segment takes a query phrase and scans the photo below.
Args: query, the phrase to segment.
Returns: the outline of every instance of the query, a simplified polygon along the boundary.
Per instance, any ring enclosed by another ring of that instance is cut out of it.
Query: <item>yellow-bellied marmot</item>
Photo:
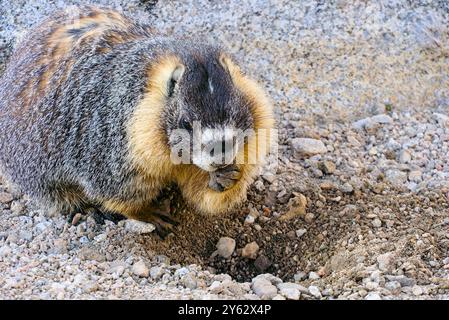
[[[260,147],[268,140],[258,133],[258,129],[271,129],[274,123],[271,106],[264,93],[255,82],[246,77],[221,47],[192,40],[169,37],[155,33],[148,25],[134,22],[128,17],[110,9],[91,7],[69,9],[55,14],[31,31],[16,49],[1,80],[0,91],[0,171],[23,191],[54,210],[69,212],[95,206],[104,211],[119,213],[127,217],[163,225],[164,219],[150,204],[166,184],[173,182],[178,184],[186,200],[201,212],[212,214],[224,212],[245,198],[247,189],[257,172],[259,162],[268,150]],[[180,145],[189,148],[191,163],[176,163],[172,157],[174,149],[178,150]],[[180,142],[175,132],[181,128],[192,138],[201,138],[201,147],[190,149],[191,143]],[[227,157],[215,150],[204,152],[206,146],[228,146],[231,140],[231,163],[216,161]],[[228,131],[253,129],[255,133],[242,142],[235,143],[235,134],[225,138]],[[251,152],[259,153],[256,162],[247,161]],[[201,125],[199,136],[194,131],[195,122]],[[234,160],[240,158],[246,160],[239,163]]]

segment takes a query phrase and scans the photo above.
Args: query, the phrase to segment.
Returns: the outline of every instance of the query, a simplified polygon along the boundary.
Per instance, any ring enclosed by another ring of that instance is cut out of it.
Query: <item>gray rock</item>
[[[254,265],[255,267],[258,271],[263,272],[267,270],[272,264],[271,260],[267,257],[265,255],[261,255],[255,260]]]
[[[46,230],[46,229],[52,225],[52,223],[48,221],[43,221],[35,225],[34,229],[39,233],[41,233]]]
[[[252,289],[256,295],[265,300],[274,298],[277,294],[278,292],[276,287],[269,281],[265,279],[261,278],[257,279],[253,279],[252,285]]]
[[[410,170],[408,177],[409,181],[418,183],[422,181],[422,171],[418,170],[412,170],[411,172]]]
[[[126,264],[122,261],[113,261],[110,266],[106,271],[106,272],[110,274],[114,274],[119,277],[122,276],[126,268]]]
[[[312,271],[312,272],[309,273],[309,279],[311,280],[315,280],[320,279],[320,277],[317,273]]]
[[[397,281],[390,281],[386,283],[385,284],[385,288],[394,294],[398,294],[400,292],[401,288],[401,284]]]
[[[406,173],[396,169],[390,169],[385,172],[385,176],[387,180],[388,181],[395,186],[402,186],[406,183],[407,179],[407,175]]]
[[[304,272],[301,271],[297,273],[294,276],[294,280],[295,282],[299,282],[307,278],[307,274]]]
[[[395,276],[391,275],[387,275],[386,278],[390,281],[396,281],[400,283],[402,287],[408,287],[413,286],[417,283],[416,282],[414,279],[407,277],[403,275]]]
[[[347,182],[342,185],[341,185],[339,189],[344,193],[352,193],[354,191],[353,186],[349,183]]]
[[[184,267],[177,269],[174,274],[174,276],[179,278],[184,276],[188,274],[190,272],[188,268]]]
[[[375,116],[359,120],[353,123],[353,128],[358,129],[356,130],[361,130],[365,129],[367,131],[373,130],[377,128],[381,125],[389,124],[393,122],[393,119],[389,116],[384,114],[380,114]]]
[[[293,300],[299,300],[301,293],[299,289],[300,289],[300,285],[293,283],[281,283],[277,285],[277,287],[281,295],[282,295],[288,299]]]
[[[164,273],[164,268],[161,266],[155,266],[151,268],[150,269],[150,275],[152,279],[156,280],[160,278]]]
[[[94,240],[97,242],[101,242],[106,240],[107,239],[107,235],[104,233],[102,233],[94,237]]]
[[[444,114],[438,113],[434,113],[433,116],[434,119],[439,123],[444,126],[449,126],[449,116],[448,116]]]
[[[378,266],[381,271],[386,272],[390,271],[394,263],[395,258],[395,254],[392,252],[388,252],[383,254],[382,254],[377,257]]]
[[[31,241],[33,238],[33,236],[32,232],[30,232],[26,230],[22,230],[20,231],[19,231],[18,235],[20,239],[27,241]]]
[[[258,279],[264,279],[269,281],[274,285],[276,286],[284,281],[278,277],[274,276],[275,275],[268,273],[264,273],[266,274],[260,274],[251,280],[254,281]]]
[[[197,288],[197,280],[193,273],[189,273],[181,278],[181,283],[187,288],[193,290]]]
[[[295,157],[299,158],[311,156],[318,154],[322,154],[327,152],[327,149],[322,141],[316,139],[304,138],[294,138],[291,142]]]

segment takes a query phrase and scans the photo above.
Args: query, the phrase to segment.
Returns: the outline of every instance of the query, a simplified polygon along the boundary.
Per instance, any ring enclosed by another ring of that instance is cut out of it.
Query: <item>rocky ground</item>
[[[0,179],[0,298],[19,298],[216,299],[449,299],[449,175],[448,153],[449,139],[449,7],[446,1],[304,1],[300,3],[287,1],[102,1],[96,2],[117,7],[136,16],[151,20],[158,29],[170,34],[188,34],[223,42],[241,62],[245,70],[265,86],[276,105],[279,131],[279,154],[272,157],[248,195],[248,202],[226,217],[214,218],[201,217],[184,205],[175,186],[166,190],[164,198],[170,198],[176,216],[181,222],[174,234],[162,241],[142,226],[131,221],[96,223],[92,217],[77,216],[70,222],[63,216],[50,217]],[[56,8],[89,1],[0,1],[0,73],[14,45],[28,27]]]

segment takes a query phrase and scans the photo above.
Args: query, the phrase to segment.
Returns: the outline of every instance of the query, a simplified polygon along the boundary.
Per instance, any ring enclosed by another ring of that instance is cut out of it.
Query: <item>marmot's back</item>
[[[30,31],[14,52],[1,81],[0,92],[0,170],[26,192],[41,197],[47,194],[49,190],[42,190],[42,180],[61,181],[61,175],[66,180],[96,181],[96,185],[91,187],[102,193],[115,194],[122,181],[111,181],[125,179],[127,174],[123,172],[126,148],[126,134],[122,128],[145,88],[147,56],[137,53],[152,46],[145,43],[154,37],[147,25],[134,23],[128,18],[112,10],[92,7],[72,8],[58,12]],[[136,40],[140,41],[140,45],[131,45]]]
[[[18,110],[31,104],[30,99],[34,99],[33,104],[37,103],[36,99],[44,97],[50,88],[58,85],[66,79],[71,66],[84,55],[92,55],[96,53],[107,53],[115,47],[124,43],[151,36],[149,27],[135,23],[126,17],[112,10],[89,7],[80,8],[76,7],[71,7],[65,10],[57,12],[51,17],[47,19],[34,30],[30,30],[24,42],[19,44],[9,64],[8,71],[3,77],[14,77],[15,74],[20,73],[27,76],[17,80],[14,88],[5,88],[3,94],[7,96],[14,96],[21,99],[14,108]]]

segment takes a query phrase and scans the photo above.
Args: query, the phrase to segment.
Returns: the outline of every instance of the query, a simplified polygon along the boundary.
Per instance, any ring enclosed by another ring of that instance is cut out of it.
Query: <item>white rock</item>
[[[423,291],[421,287],[417,285],[416,285],[412,287],[412,291],[413,295],[418,296],[422,295]]]
[[[316,298],[321,298],[322,296],[320,291],[318,287],[311,285],[313,286],[309,286],[308,290],[310,294]]]
[[[309,279],[314,280],[320,279],[320,277],[317,273],[312,271],[312,272],[309,273]]]
[[[439,113],[435,113],[434,112],[433,117],[436,121],[444,126],[449,126],[449,116],[448,116],[444,114]]]
[[[252,215],[248,214],[245,219],[244,222],[244,224],[253,224],[255,221],[255,217]]]
[[[184,267],[177,269],[174,274],[176,278],[177,277],[182,277],[186,275],[190,272],[188,268]]]
[[[126,230],[132,233],[143,234],[151,233],[155,230],[155,226],[153,224],[135,220],[131,219],[129,219],[125,221],[125,230]]]
[[[51,222],[47,221],[45,221],[38,223],[34,228],[38,233],[42,233],[44,231],[50,226],[51,226]]]
[[[407,150],[402,150],[400,153],[399,158],[399,162],[402,163],[409,163],[411,160],[411,153]]]
[[[267,280],[274,285],[276,285],[277,287],[278,284],[284,282],[280,278],[268,273],[264,273],[266,274],[260,274],[254,278],[253,277],[252,282],[257,281],[255,280],[262,279]]]
[[[143,260],[139,260],[138,262],[134,263],[134,265],[132,267],[132,272],[136,275],[140,277],[145,277],[145,278],[149,276],[149,270],[148,268]]]
[[[0,257],[5,257],[11,254],[12,253],[12,249],[7,245],[3,245],[5,246],[0,247]]]
[[[17,215],[18,215],[22,214],[25,210],[25,205],[22,203],[18,201],[15,201],[11,203],[11,207],[10,208],[13,213]]]
[[[380,228],[382,225],[382,221],[380,219],[376,218],[372,221],[372,225],[376,228]]]
[[[393,122],[393,119],[389,116],[385,114],[378,114],[380,115],[376,115],[370,118],[373,122],[381,124],[389,124]]]
[[[221,238],[220,238],[216,246],[217,249],[215,253],[219,255],[224,258],[230,258],[235,249],[236,243],[234,239],[227,237],[223,237]]]
[[[385,176],[388,181],[395,186],[402,186],[407,180],[407,175],[406,173],[396,169],[390,169],[386,171]]]
[[[418,183],[422,181],[422,172],[419,170],[412,170],[414,171],[410,171],[408,177],[409,181],[415,182]]]
[[[102,233],[100,234],[95,237],[94,238],[95,241],[97,242],[101,242],[106,240],[107,239],[107,235],[104,233]]]
[[[291,141],[291,144],[295,155],[295,157],[302,158],[300,157],[310,156],[318,154],[322,154],[327,152],[327,149],[322,141],[316,139],[306,138],[296,138]]]
[[[307,276],[308,275],[304,272],[301,271],[297,273],[294,276],[294,280],[297,282],[304,280]]]
[[[381,300],[381,299],[380,295],[376,292],[372,292],[368,293],[365,297],[365,300]]]
[[[27,241],[31,241],[33,238],[33,234],[30,232],[26,230],[21,230],[18,235],[20,239],[26,240]]]
[[[297,230],[296,231],[296,236],[299,238],[303,236],[307,231],[306,229],[299,229]]]
[[[150,269],[150,275],[152,279],[159,279],[164,273],[164,268],[161,266],[155,266],[151,268]]]
[[[257,279],[255,279],[252,284],[252,289],[256,295],[265,300],[274,298],[277,294],[277,288],[268,280],[261,278]]]
[[[300,289],[300,285],[293,283],[281,283],[276,286],[279,290],[280,294],[281,294],[288,299],[293,300],[299,300],[301,292]]]
[[[377,257],[377,260],[379,268],[381,271],[386,272],[390,271],[394,262],[395,256],[393,252],[388,252],[383,254],[382,254]]]
[[[357,121],[352,124],[353,128],[360,130],[364,129],[368,131],[374,129],[379,126],[383,124],[389,124],[393,122],[393,119],[389,116],[384,114],[380,114],[375,116],[363,119]]]

